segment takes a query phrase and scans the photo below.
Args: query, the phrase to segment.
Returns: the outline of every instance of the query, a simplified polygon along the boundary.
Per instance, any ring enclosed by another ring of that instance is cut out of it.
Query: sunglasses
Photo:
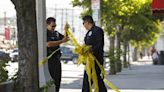
[[[56,25],[52,25],[51,27],[56,27]]]
[[[84,21],[83,24],[84,25],[87,21]]]

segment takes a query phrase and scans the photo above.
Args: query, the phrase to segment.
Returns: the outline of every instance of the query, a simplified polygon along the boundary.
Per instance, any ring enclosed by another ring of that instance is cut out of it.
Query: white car
[[[16,49],[13,49],[12,53],[11,51],[9,55],[12,62],[14,62],[18,61],[18,48],[14,48]]]

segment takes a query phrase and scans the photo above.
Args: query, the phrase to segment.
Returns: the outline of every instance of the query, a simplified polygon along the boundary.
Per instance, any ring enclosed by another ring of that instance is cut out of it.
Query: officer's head
[[[48,17],[50,18],[47,18],[46,23],[47,21],[47,29],[51,31],[55,29],[56,25],[56,19],[52,17]]]
[[[81,19],[83,19],[83,23],[84,27],[88,30],[90,30],[95,23],[94,22],[92,16],[88,15],[85,16]]]

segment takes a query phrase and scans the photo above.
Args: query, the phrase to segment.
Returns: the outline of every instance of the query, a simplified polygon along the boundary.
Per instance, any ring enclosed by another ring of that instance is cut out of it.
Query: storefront
[[[153,14],[164,14],[164,0],[152,0],[152,10]]]
[[[163,28],[163,30],[158,39],[155,45],[156,48],[159,54],[159,60],[158,64],[162,64],[163,66],[164,62],[164,18],[162,23],[161,21]],[[164,15],[164,0],[153,0],[152,3],[152,13],[155,15],[162,15],[160,14]]]

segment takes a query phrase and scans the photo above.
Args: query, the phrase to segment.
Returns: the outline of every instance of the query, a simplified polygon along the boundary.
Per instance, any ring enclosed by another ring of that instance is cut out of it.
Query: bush
[[[6,68],[8,62],[1,60],[0,61],[0,83],[3,82],[5,82],[8,78],[8,72]]]

